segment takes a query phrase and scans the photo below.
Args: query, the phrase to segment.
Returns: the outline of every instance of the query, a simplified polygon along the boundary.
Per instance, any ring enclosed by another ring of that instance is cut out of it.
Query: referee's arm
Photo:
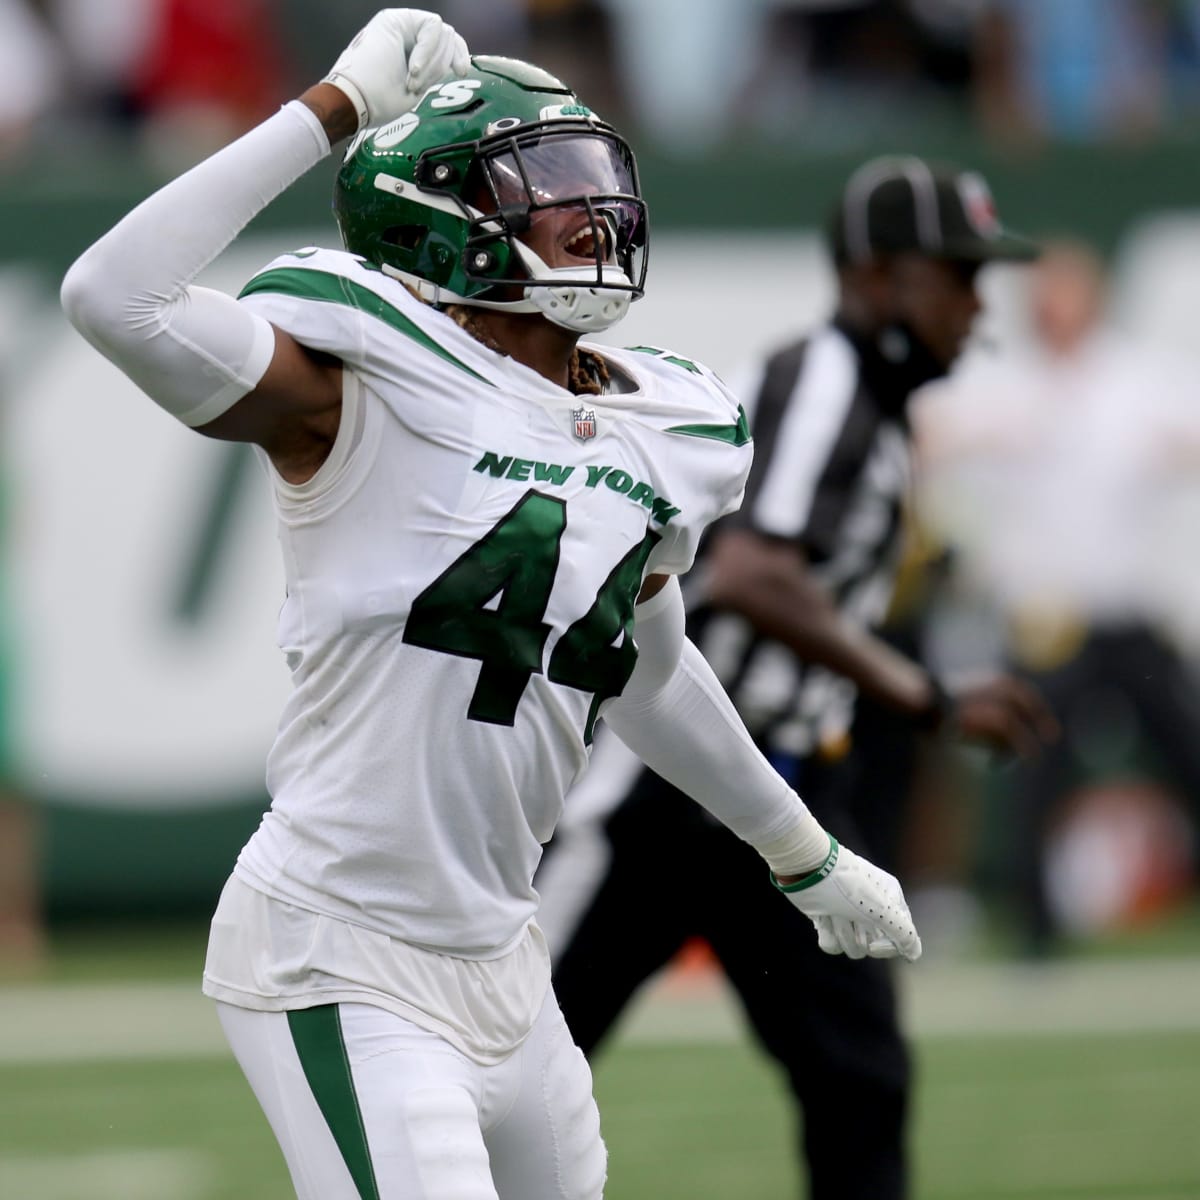
[[[947,721],[966,737],[1029,757],[1058,736],[1058,724],[1038,692],[1024,681],[1002,674],[947,695],[923,667],[840,613],[826,588],[811,574],[805,554],[796,541],[771,537],[744,527],[721,530],[714,539],[709,558],[708,597],[714,607],[740,614],[761,634],[784,644],[803,660],[819,664],[853,681],[864,693],[932,728]]]
[[[804,661],[817,663],[851,680],[866,694],[918,720],[935,710],[941,697],[927,670],[839,612],[826,587],[811,575],[805,553],[795,540],[771,537],[741,526],[722,530],[714,539],[709,558],[708,599],[719,609],[735,612],[750,622],[758,633],[784,644]]]

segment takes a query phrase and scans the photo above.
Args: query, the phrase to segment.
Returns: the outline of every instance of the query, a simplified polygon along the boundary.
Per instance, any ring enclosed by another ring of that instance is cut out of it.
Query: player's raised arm
[[[329,153],[331,144],[366,125],[389,121],[409,110],[430,82],[468,69],[470,57],[461,38],[435,14],[405,9],[384,9],[365,26],[338,59],[329,76],[259,126],[152,195],[81,256],[68,273],[62,287],[63,307],[80,332],[168,411],[185,423],[213,436],[256,442],[282,457],[285,477],[292,460],[302,465],[329,444],[336,429],[340,398],[340,364],[311,354],[230,297],[192,283],[200,271],[226,248],[257,213]]]

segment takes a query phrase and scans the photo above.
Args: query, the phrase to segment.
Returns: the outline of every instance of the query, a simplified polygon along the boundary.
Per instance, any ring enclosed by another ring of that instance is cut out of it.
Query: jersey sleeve
[[[250,279],[237,298],[242,304],[307,347],[335,355],[354,365],[360,365],[366,353],[366,305],[357,301],[354,280],[346,276],[344,264],[324,250],[309,248],[281,255]]]
[[[341,251],[309,247],[277,258],[247,283],[238,300],[307,347],[334,355],[368,380],[378,377],[397,387],[421,390],[444,375],[451,380],[461,371],[479,381],[490,383],[478,368],[479,347],[462,345],[470,338],[432,310],[399,283],[361,259]]]
[[[681,511],[662,524],[662,538],[648,559],[652,573],[683,574],[692,567],[703,532],[715,521],[739,509],[752,463],[753,443],[744,407],[717,375],[702,364],[669,351],[641,346],[633,352],[652,356],[661,393],[654,405],[661,421],[662,454],[672,465],[678,500],[671,506]]]

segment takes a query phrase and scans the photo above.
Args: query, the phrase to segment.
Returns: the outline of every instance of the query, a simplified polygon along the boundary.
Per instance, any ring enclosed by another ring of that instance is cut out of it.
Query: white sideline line
[[[7,1197],[35,1197],[39,1200],[135,1200],[197,1200],[211,1193],[213,1170],[207,1157],[190,1150],[128,1149],[75,1155],[33,1156],[0,1159],[0,1195]]]
[[[1151,959],[1037,964],[898,964],[895,971],[906,1027],[915,1037],[992,1036],[1028,1037],[1041,1035],[1136,1033],[1200,1030],[1200,960]],[[621,1027],[621,1039],[645,1043],[737,1039],[745,1036],[746,1025],[735,995],[719,975],[688,992],[670,981],[657,986],[633,1006]]]
[[[909,977],[901,968],[909,1026],[916,1036],[1139,1033],[1200,1030],[1200,959],[1157,959],[1078,963],[1060,962],[959,967],[942,964],[918,965]]]
[[[150,1059],[208,1057],[228,1052],[212,1002],[201,995],[198,983],[140,983],[13,985],[0,990],[0,1063],[83,1062],[130,1058]]]
[[[1200,960],[1139,960],[1049,963],[1044,965],[923,963],[896,967],[907,1027],[917,1037],[980,1036],[1023,1036],[1200,1030]],[[200,994],[198,984],[169,982],[56,985],[18,984],[0,988],[0,1065],[138,1059],[209,1057],[229,1054],[211,1003]],[[744,1024],[735,999],[718,975],[693,983],[666,976],[636,1000],[621,1027],[621,1039],[642,1042],[731,1041],[744,1037]]]

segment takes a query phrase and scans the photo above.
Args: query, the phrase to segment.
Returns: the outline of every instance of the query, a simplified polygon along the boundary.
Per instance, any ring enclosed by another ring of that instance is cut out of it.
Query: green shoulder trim
[[[666,432],[720,441],[736,446],[744,446],[752,440],[749,424],[743,407],[739,404],[737,422],[731,425],[692,424],[669,427]]]
[[[336,274],[309,268],[278,268],[265,271],[251,279],[240,293],[239,298],[260,293],[271,293],[348,306],[377,318],[409,337],[416,343],[480,381],[491,385],[491,381],[472,369],[435,341],[401,311],[368,288]]]
[[[643,353],[652,355],[695,374],[702,374],[700,367],[693,361],[679,356],[673,355],[662,349],[646,345],[641,345],[626,348],[631,352]]]

